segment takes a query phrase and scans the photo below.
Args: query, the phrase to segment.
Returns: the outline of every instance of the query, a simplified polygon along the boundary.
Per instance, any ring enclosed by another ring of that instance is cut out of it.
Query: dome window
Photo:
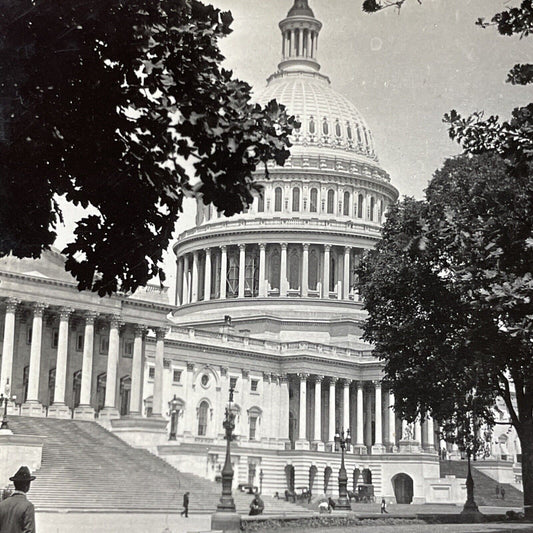
[[[358,128],[357,126],[357,139],[360,144],[362,141],[360,130],[359,126]]]
[[[299,212],[300,210],[300,190],[298,187],[294,187],[292,191],[292,211],[295,212]]]
[[[327,213],[329,214],[333,214],[334,212],[334,190],[330,189],[327,194]]]
[[[318,208],[318,192],[316,188],[312,188],[310,192],[310,212],[315,213],[317,212]]]
[[[346,125],[346,130],[348,139],[351,140],[352,140],[352,131],[351,127],[348,122]]]
[[[360,192],[358,195],[357,208],[357,217],[359,218],[363,218],[363,196]]]
[[[329,126],[326,118],[324,118],[322,125],[322,130],[324,135],[328,135],[329,133]]]
[[[281,212],[282,208],[282,191],[281,187],[276,187],[275,190],[275,200],[274,211],[277,212]]]
[[[338,120],[336,122],[335,128],[335,132],[337,137],[340,137],[342,132],[341,131],[341,126]]]
[[[315,134],[316,129],[315,124],[315,122],[312,116],[309,121],[309,133],[311,134]]]
[[[348,191],[346,191],[344,192],[343,205],[343,215],[345,216],[349,216],[349,209],[350,195]]]
[[[258,212],[264,212],[265,208],[264,199],[263,195],[260,195],[258,198]]]

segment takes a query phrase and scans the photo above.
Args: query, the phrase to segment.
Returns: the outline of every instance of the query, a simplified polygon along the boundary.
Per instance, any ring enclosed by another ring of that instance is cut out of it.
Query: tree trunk
[[[526,518],[533,520],[533,420],[529,419],[529,420],[521,424],[521,429],[518,433],[521,442],[522,458],[522,477],[524,500],[524,510]]]

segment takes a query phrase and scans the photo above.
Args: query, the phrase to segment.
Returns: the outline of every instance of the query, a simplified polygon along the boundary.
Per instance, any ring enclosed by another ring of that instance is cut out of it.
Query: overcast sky
[[[361,12],[361,0],[309,0],[309,5],[323,25],[319,40],[318,58],[322,72],[330,77],[333,88],[351,100],[360,111],[374,135],[378,157],[401,194],[421,197],[429,179],[445,158],[460,152],[458,146],[449,139],[441,117],[452,108],[466,114],[479,110],[507,118],[513,108],[531,101],[531,89],[505,83],[507,73],[514,63],[531,61],[532,41],[500,36],[494,28],[482,29],[474,25],[477,18],[490,16],[516,3],[500,0],[423,0],[420,6],[416,0],[408,0],[399,14],[394,7],[372,15]],[[264,87],[268,76],[276,70],[281,56],[281,38],[278,24],[292,6],[293,0],[213,0],[213,5],[232,12],[234,32],[219,43],[226,58],[225,66],[232,69],[237,76],[259,89]],[[190,202],[178,226],[178,232],[194,224]],[[166,272],[171,285],[175,276],[172,258],[168,255]]]

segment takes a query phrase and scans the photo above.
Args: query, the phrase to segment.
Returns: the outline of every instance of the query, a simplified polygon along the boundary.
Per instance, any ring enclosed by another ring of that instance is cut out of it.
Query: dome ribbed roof
[[[289,113],[296,116],[301,125],[300,130],[295,132],[292,141],[294,145],[326,147],[348,153],[355,153],[377,161],[372,134],[358,110],[349,100],[332,89],[327,78],[319,74],[297,72],[293,73],[277,73],[270,78],[267,87],[256,96],[259,103],[264,104],[274,99],[286,106]]]

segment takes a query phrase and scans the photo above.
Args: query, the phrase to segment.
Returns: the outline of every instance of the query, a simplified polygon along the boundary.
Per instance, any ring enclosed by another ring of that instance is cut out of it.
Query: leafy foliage
[[[90,2],[79,0],[61,4],[47,0],[7,0],[0,13],[0,107],[3,129],[0,133],[0,224],[2,228],[0,255],[11,253],[20,257],[36,257],[54,242],[62,213],[56,197],[64,195],[69,202],[91,209],[76,227],[74,241],[66,246],[67,268],[78,279],[80,289],[91,289],[104,296],[117,290],[132,291],[156,275],[165,278],[158,264],[170,241],[185,195],[197,195],[229,216],[242,210],[252,201],[255,184],[252,174],[258,164],[273,160],[282,165],[290,153],[288,137],[296,123],[275,100],[263,108],[250,102],[250,86],[219,66],[223,59],[217,41],[230,33],[231,15],[195,0],[98,0]]]
[[[496,397],[503,397],[522,444],[525,495],[526,503],[533,498],[532,472],[533,400],[533,281],[531,271],[533,260],[533,166],[529,164],[527,176],[516,176],[509,172],[507,163],[494,153],[464,155],[446,161],[442,169],[436,172],[426,191],[426,200],[405,199],[391,209],[383,229],[383,239],[360,265],[360,287],[368,314],[363,336],[375,345],[376,354],[384,359],[386,380],[394,389],[398,410],[409,420],[431,413],[466,449],[476,452],[482,443],[475,425],[482,421],[489,425],[494,424],[494,408]]]

